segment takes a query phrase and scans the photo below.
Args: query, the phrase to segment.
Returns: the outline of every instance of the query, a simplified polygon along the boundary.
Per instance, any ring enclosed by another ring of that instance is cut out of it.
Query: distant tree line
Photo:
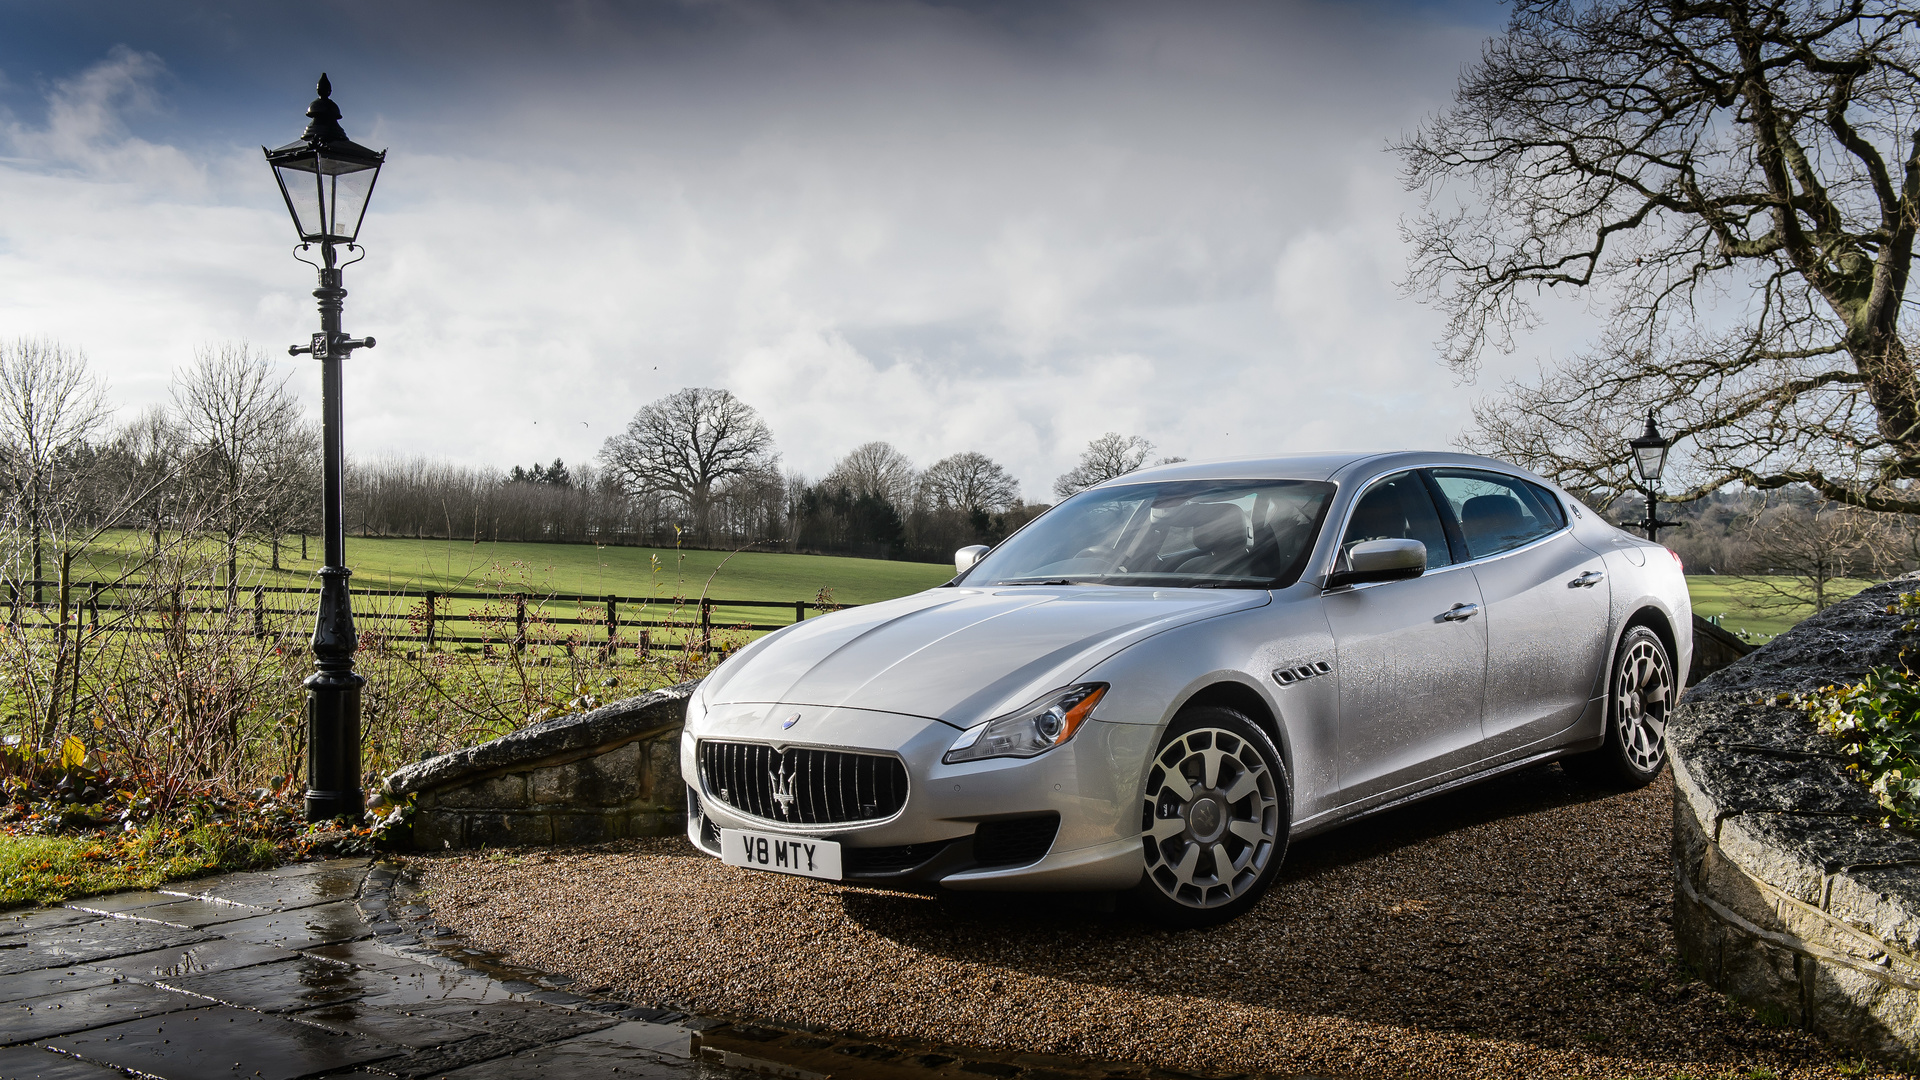
[[[555,460],[501,470],[417,457],[348,461],[343,497],[350,535],[659,546],[740,547],[944,562],[961,545],[997,542],[1047,508],[1023,501],[1019,485],[1003,466],[978,451],[961,451],[922,467],[886,441],[859,444],[817,479],[783,469],[772,434],[751,407],[724,389],[687,388],[648,404],[586,464]],[[174,376],[169,400],[115,427],[102,385],[78,351],[44,339],[0,343],[0,531],[5,531],[0,572],[15,581],[54,579],[58,563],[112,528],[139,529],[156,555],[171,537],[216,538],[226,581],[235,581],[242,550],[255,545],[277,570],[286,544],[298,544],[302,559],[319,526],[320,440],[267,355],[242,343],[207,347]],[[1052,486],[1060,497],[1140,468],[1153,450],[1144,438],[1110,433],[1090,442],[1079,463]]]

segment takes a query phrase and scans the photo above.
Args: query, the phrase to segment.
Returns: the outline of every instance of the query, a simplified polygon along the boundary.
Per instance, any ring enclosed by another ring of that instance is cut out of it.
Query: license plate
[[[831,880],[842,880],[841,847],[837,842],[729,829],[720,829],[723,863],[731,865]]]

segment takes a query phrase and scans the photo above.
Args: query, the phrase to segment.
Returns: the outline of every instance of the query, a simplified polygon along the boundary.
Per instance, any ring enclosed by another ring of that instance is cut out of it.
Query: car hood
[[[1159,590],[1089,586],[1026,586],[997,588],[942,588],[810,619],[758,640],[715,671],[702,691],[707,704],[771,703],[864,709],[930,717],[962,728],[1020,705],[1076,676],[1123,647],[1176,626],[1270,603],[1270,593],[1246,590]]]

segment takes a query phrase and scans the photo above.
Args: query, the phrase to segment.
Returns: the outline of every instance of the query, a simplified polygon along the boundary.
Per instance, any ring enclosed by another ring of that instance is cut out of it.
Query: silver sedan
[[[702,850],[742,867],[829,879],[950,889],[1127,891],[1149,915],[1180,926],[1220,922],[1250,908],[1274,878],[1290,840],[1499,773],[1551,760],[1615,785],[1645,785],[1664,766],[1663,729],[1691,657],[1690,606],[1681,566],[1669,550],[1622,532],[1540,477],[1495,460],[1456,454],[1399,452],[1173,464],[1130,474],[1070,497],[994,548],[962,549],[953,581],[922,593],[808,620],[758,639],[719,666],[690,701],[681,748],[690,837]]]

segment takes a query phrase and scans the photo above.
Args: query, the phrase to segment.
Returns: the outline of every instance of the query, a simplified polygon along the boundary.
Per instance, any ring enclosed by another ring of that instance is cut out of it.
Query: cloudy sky
[[[290,257],[292,230],[259,150],[297,137],[317,73],[329,71],[350,137],[391,153],[362,236],[370,255],[348,273],[347,330],[381,342],[350,361],[347,442],[352,455],[431,454],[482,466],[587,458],[644,403],[686,385],[725,386],[762,411],[791,467],[816,477],[855,443],[885,438],[922,464],[970,448],[1002,460],[1038,499],[1090,438],[1114,429],[1189,458],[1326,448],[1446,445],[1466,426],[1472,400],[1569,341],[1536,338],[1465,386],[1435,360],[1436,316],[1395,288],[1405,266],[1398,221],[1415,208],[1384,145],[1447,101],[1459,70],[1504,19],[1496,3],[777,2],[180,4],[0,1],[0,335],[47,335],[83,349],[127,409],[165,399],[168,375],[206,344],[243,338],[271,351],[308,404],[317,406],[317,371],[283,352],[313,330],[312,273]]]

